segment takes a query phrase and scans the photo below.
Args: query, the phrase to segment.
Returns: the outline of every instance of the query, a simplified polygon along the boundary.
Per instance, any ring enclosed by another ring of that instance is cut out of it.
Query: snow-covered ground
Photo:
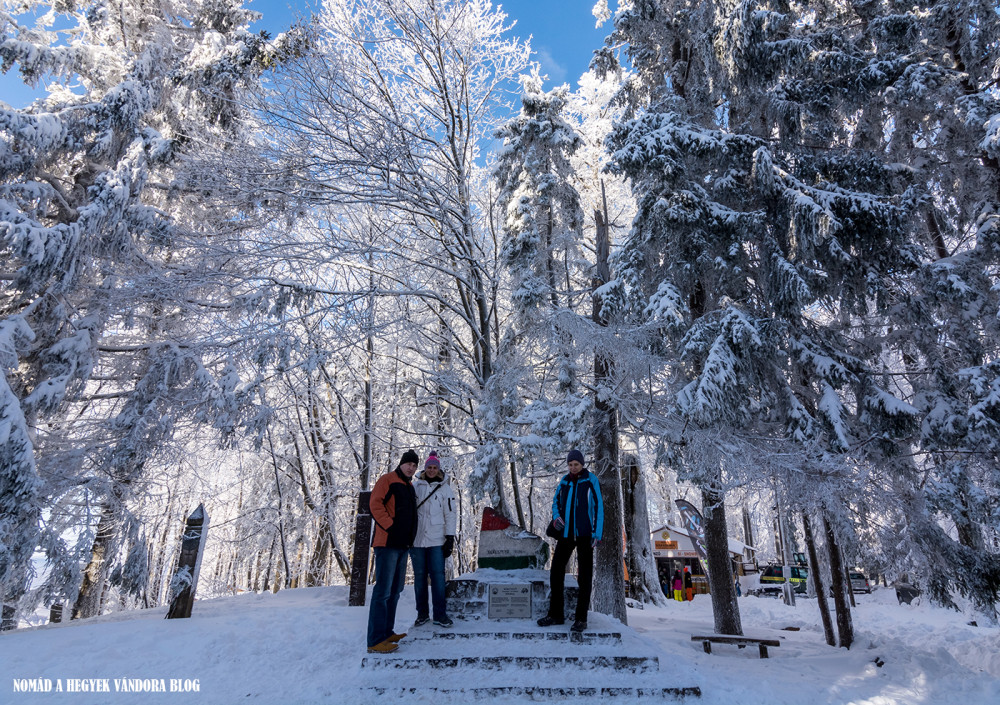
[[[346,607],[347,589],[334,586],[198,601],[190,620],[164,620],[165,609],[120,613],[82,621],[0,634],[0,704],[69,703],[76,705],[147,703],[223,705],[252,702],[272,704],[360,703],[386,700],[360,689],[364,685],[434,685],[442,672],[430,668],[422,672],[362,669],[367,609]],[[966,624],[975,617],[926,604],[897,606],[893,591],[884,589],[859,597],[854,616],[858,642],[850,651],[825,646],[815,600],[800,599],[794,609],[773,598],[741,597],[741,611],[745,634],[780,639],[781,648],[770,648],[770,659],[760,660],[756,649],[717,645],[709,656],[690,635],[713,631],[709,597],[630,612],[621,647],[600,647],[602,653],[639,648],[660,657],[659,673],[645,674],[587,672],[568,676],[586,684],[600,677],[605,686],[631,686],[638,683],[701,688],[702,698],[687,701],[707,705],[820,705],[825,703],[971,705],[1000,703],[1000,629],[978,617],[979,627]],[[422,639],[438,628],[429,625],[410,631],[396,655],[421,657],[441,648],[439,640]],[[462,640],[462,655],[485,656],[521,648],[531,655],[539,646],[491,640]],[[117,692],[115,679],[145,679],[179,691],[153,694]],[[455,630],[537,630],[530,622],[456,622]],[[514,684],[530,678],[535,684],[554,674],[517,670],[488,676]],[[409,587],[401,600],[397,631],[406,630],[415,616]],[[98,688],[106,678],[111,692],[67,692],[67,685],[85,685],[69,679],[92,679]],[[605,631],[616,626],[605,616],[592,614],[590,628]],[[16,692],[27,685],[47,685],[51,681],[52,693]],[[471,688],[488,681],[471,671],[464,682]],[[459,702],[435,695],[419,702]],[[566,643],[551,648],[569,650],[580,647]],[[64,692],[53,692],[60,682]]]

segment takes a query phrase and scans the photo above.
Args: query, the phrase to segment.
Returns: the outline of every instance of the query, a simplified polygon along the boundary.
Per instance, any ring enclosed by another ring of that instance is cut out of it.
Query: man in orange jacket
[[[370,499],[370,510],[376,526],[373,540],[376,582],[372,592],[369,614],[367,638],[368,651],[372,653],[390,653],[398,648],[397,642],[405,636],[394,633],[395,612],[400,595],[404,588],[408,553],[416,535],[417,525],[416,496],[411,481],[419,462],[416,452],[411,449],[404,453],[398,467],[380,478],[374,486]]]

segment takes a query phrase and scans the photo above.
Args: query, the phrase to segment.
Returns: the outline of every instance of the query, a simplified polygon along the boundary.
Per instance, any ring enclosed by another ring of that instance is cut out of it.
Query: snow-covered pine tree
[[[21,319],[0,321],[0,400],[0,500],[0,602],[14,604],[23,596],[33,575],[31,558],[38,541],[43,503],[40,479],[36,471],[32,443],[19,400],[8,385],[7,378],[18,361],[14,352],[21,343],[13,336],[33,337]]]
[[[994,3],[964,2],[926,2],[906,7],[876,3],[858,10],[881,55],[903,66],[885,92],[887,123],[884,140],[889,159],[912,169],[915,182],[925,186],[913,235],[923,247],[920,267],[897,307],[887,344],[899,359],[901,387],[908,391],[921,414],[919,453],[894,476],[897,492],[907,500],[900,518],[906,540],[895,547],[917,557],[915,571],[937,600],[950,605],[954,589],[970,597],[980,608],[992,613],[1000,596],[1000,556],[996,542],[1000,512],[997,438],[1000,413],[1000,297],[998,291],[1000,256],[1000,163],[991,124],[1000,107],[995,87],[1000,57],[1000,21]]]
[[[521,112],[495,133],[504,142],[493,174],[499,187],[498,202],[504,215],[501,253],[511,281],[511,298],[514,312],[502,361],[505,376],[510,377],[515,386],[508,395],[518,401],[509,407],[514,416],[504,419],[505,424],[513,424],[517,459],[522,469],[546,466],[549,458],[561,459],[569,447],[587,447],[587,427],[591,404],[578,388],[579,356],[587,353],[576,343],[587,328],[576,309],[581,280],[583,214],[573,179],[572,155],[582,146],[580,137],[565,115],[569,90],[566,84],[545,92],[536,66],[531,74],[521,76],[522,100]],[[563,463],[556,461],[557,475]]]
[[[499,202],[505,213],[502,255],[511,272],[515,310],[523,318],[522,327],[531,323],[532,318],[544,317],[566,306],[571,284],[570,261],[575,258],[583,220],[578,194],[571,181],[573,171],[570,160],[581,144],[581,138],[564,116],[569,88],[565,85],[543,92],[542,81],[536,66],[532,73],[521,76],[522,106],[519,114],[497,131],[496,136],[504,141],[494,174],[500,187]]]
[[[917,199],[905,170],[895,169],[871,143],[871,126],[884,124],[870,110],[902,65],[883,65],[863,30],[834,5],[806,9],[786,5],[739,2],[679,10],[670,2],[645,2],[619,10],[608,46],[624,44],[637,76],[622,90],[636,116],[620,125],[611,138],[615,169],[631,177],[640,211],[619,258],[622,289],[658,336],[652,345],[681,362],[688,381],[678,395],[678,412],[689,421],[686,435],[727,428],[787,441],[804,449],[805,458],[844,453],[869,454],[874,435],[878,453],[898,454],[914,431],[918,411],[891,392],[880,347],[871,343],[883,328],[902,279],[916,268],[921,250],[910,241],[909,218]],[[689,476],[706,488],[705,504],[720,506],[725,470],[688,468]],[[845,496],[831,493],[819,475],[807,490],[828,502],[827,512],[843,516]],[[616,60],[609,48],[598,58],[606,67]]]
[[[225,260],[231,226],[249,211],[220,213],[210,190],[188,191],[191,158],[238,131],[242,117],[239,96],[261,70],[269,50],[265,39],[245,30],[255,16],[236,2],[184,3],[156,10],[139,3],[52,6],[45,2],[3,3],[0,57],[5,72],[15,66],[29,86],[48,84],[48,96],[21,110],[0,105],[0,252],[6,268],[0,302],[0,324],[21,326],[32,333],[4,352],[17,362],[3,365],[7,384],[21,407],[11,438],[32,438],[32,445],[10,443],[3,445],[0,468],[29,467],[32,452],[46,502],[46,521],[15,538],[15,545],[40,546],[49,559],[48,581],[33,594],[40,599],[74,600],[80,581],[78,562],[91,548],[64,546],[66,535],[86,536],[97,520],[88,507],[98,507],[116,535],[131,495],[141,490],[144,466],[170,439],[180,419],[202,404],[214,407],[209,420],[223,422],[234,403],[233,389],[220,385],[207,352],[216,343],[199,323],[225,309],[233,262]],[[111,556],[105,553],[96,568],[95,591],[103,591]],[[24,585],[24,576],[15,572],[0,579],[6,585]]]
[[[706,299],[706,292],[718,292],[720,301],[726,301],[719,278],[740,279],[739,271],[726,261],[742,257],[734,236],[740,223],[739,213],[712,203],[702,185],[704,172],[712,158],[748,158],[755,141],[689,122],[686,111],[698,116],[701,109],[696,99],[684,104],[691,86],[706,86],[711,76],[697,69],[666,84],[663,68],[679,60],[659,53],[677,48],[680,38],[670,41],[674,29],[668,3],[643,3],[623,7],[615,17],[615,28],[607,43],[611,46],[623,45],[636,73],[626,82],[622,96],[629,99],[632,119],[618,124],[608,141],[613,153],[612,170],[630,178],[639,209],[632,230],[617,253],[618,297],[629,297],[637,309],[663,314],[663,333],[679,333],[692,322],[700,321],[713,307]],[[732,587],[727,565],[724,575],[711,575],[716,630],[721,633],[741,633],[739,616]],[[736,378],[722,371],[716,390],[726,394],[710,405],[724,415],[742,413],[741,405],[733,404],[729,392],[740,396]],[[706,505],[722,504],[716,475],[722,468],[693,468],[688,460],[689,478],[713,492],[712,499],[706,494]],[[703,38],[710,28],[704,21],[705,9],[696,9],[683,15],[691,24],[677,32],[693,31]],[[709,526],[709,551],[726,553],[724,519],[721,536]],[[694,413],[696,427],[710,426],[713,422],[732,423],[735,419],[710,419]],[[605,69],[618,58],[609,52],[598,57],[598,66]],[[736,363],[735,355],[726,356],[723,343],[713,361]],[[704,283],[705,267],[697,264],[718,262],[711,272],[717,279]],[[707,58],[712,55],[709,46],[699,46]],[[735,338],[752,344],[753,336]],[[690,159],[693,174],[685,173]],[[739,312],[729,318],[735,325]],[[708,512],[717,519],[722,512]]]

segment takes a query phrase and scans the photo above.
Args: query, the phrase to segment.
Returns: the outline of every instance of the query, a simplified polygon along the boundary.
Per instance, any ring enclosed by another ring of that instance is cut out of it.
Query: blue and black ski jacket
[[[563,538],[591,538],[599,540],[602,538],[604,514],[602,497],[598,478],[584,468],[575,479],[570,473],[563,477],[557,486],[552,507],[553,519],[562,518],[565,523],[563,530]]]

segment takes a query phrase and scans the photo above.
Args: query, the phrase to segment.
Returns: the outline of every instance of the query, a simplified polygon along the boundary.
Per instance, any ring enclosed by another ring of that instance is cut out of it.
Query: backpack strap
[[[417,506],[417,510],[434,495],[444,484],[445,480],[442,480]]]

